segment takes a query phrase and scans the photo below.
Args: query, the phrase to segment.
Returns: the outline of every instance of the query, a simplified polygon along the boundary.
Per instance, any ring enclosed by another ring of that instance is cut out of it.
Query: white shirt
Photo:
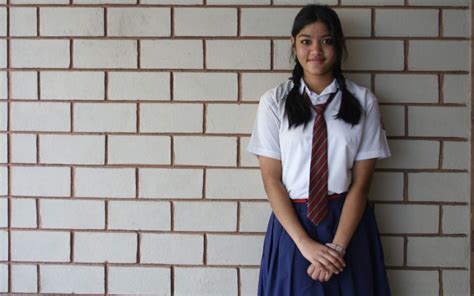
[[[281,160],[282,168],[282,181],[291,199],[303,199],[308,197],[310,163],[311,159],[312,132],[314,120],[318,114],[313,110],[311,120],[304,129],[302,124],[296,128],[288,129],[288,120],[285,114],[285,107],[286,97],[293,86],[293,82],[289,80],[269,90],[261,97],[253,130],[247,149],[250,153]],[[328,105],[324,114],[327,126],[328,136],[328,194],[347,192],[351,182],[351,173],[354,161],[373,158],[384,158],[392,156],[387,141],[386,132],[383,127],[376,97],[370,90],[346,79],[346,87],[358,100],[363,109],[361,118],[358,124],[353,127],[341,119],[335,119],[334,116],[338,113],[343,92],[338,91],[331,103]],[[307,88],[302,78],[300,92],[307,92],[313,104],[325,103],[331,94],[337,90],[338,86],[336,78],[318,95]]]

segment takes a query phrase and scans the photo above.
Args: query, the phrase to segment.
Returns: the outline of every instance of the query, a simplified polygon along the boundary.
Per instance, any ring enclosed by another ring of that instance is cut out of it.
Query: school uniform
[[[293,82],[289,80],[268,91],[261,97],[253,130],[247,149],[250,153],[280,160],[282,167],[282,180],[302,225],[309,235],[315,240],[323,244],[331,242],[336,232],[346,195],[350,186],[354,161],[373,158],[385,158],[391,155],[385,131],[383,127],[376,97],[370,90],[346,79],[346,89],[356,97],[362,107],[362,115],[359,123],[354,126],[334,117],[339,111],[342,95],[335,78],[319,95],[310,90],[301,78],[300,94],[306,93],[314,105],[325,103],[334,94],[324,113],[327,128],[328,200],[328,213],[317,226],[306,218],[307,203],[300,201],[308,198],[309,179],[313,130],[313,123],[318,115],[313,111],[311,121],[290,130],[285,111],[286,96],[293,87]],[[333,275],[329,281],[322,283],[309,277],[306,272],[310,262],[305,259],[273,213],[270,217],[264,243],[260,270],[258,295],[314,295],[345,296],[353,295],[374,296],[391,295],[385,269],[383,252],[372,206],[368,203],[360,222],[346,249],[345,259],[346,265],[341,273]]]

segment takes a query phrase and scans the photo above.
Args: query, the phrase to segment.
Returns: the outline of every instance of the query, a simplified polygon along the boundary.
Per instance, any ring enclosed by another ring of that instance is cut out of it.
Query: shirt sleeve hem
[[[259,148],[252,147],[248,147],[247,150],[250,153],[256,155],[254,156],[258,156],[258,155],[276,159],[281,161],[281,157],[279,152],[271,150]]]
[[[378,150],[376,151],[372,151],[359,153],[355,158],[356,162],[358,160],[362,160],[374,158],[381,159],[387,158],[391,156],[391,153],[388,151],[382,150]]]

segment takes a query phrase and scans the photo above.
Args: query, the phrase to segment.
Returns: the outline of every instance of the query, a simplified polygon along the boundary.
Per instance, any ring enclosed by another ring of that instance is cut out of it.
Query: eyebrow
[[[302,34],[298,36],[298,38],[305,37],[310,38],[313,36],[305,34]],[[327,37],[331,37],[331,35],[329,34],[325,34],[327,35],[323,35],[321,38]]]

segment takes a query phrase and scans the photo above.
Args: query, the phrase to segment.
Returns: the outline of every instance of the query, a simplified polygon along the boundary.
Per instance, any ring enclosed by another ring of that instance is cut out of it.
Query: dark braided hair
[[[336,54],[336,59],[332,71],[342,93],[342,98],[340,108],[336,117],[343,120],[352,125],[358,124],[360,120],[362,109],[357,99],[347,90],[345,80],[341,70],[342,60],[347,57],[347,51],[344,40],[341,23],[335,11],[326,5],[307,5],[302,8],[296,16],[294,22],[291,34],[294,38],[304,27],[317,21],[323,22],[328,28],[334,43]],[[311,119],[311,104],[299,91],[304,71],[296,56],[292,53],[295,63],[291,79],[294,85],[286,97],[285,109],[289,122],[289,127],[296,127],[302,124],[306,125]]]

